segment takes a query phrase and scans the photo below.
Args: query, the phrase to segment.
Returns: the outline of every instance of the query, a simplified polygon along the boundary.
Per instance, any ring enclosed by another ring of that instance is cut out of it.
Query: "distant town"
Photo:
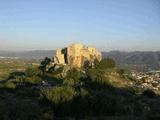
[[[143,89],[147,89],[145,90],[149,89],[154,91],[160,94],[159,90],[160,92],[160,71],[156,71],[156,70],[154,71],[142,72],[132,71],[131,74],[132,77],[137,80],[137,81],[133,84],[130,85],[134,85],[134,87],[142,88]]]

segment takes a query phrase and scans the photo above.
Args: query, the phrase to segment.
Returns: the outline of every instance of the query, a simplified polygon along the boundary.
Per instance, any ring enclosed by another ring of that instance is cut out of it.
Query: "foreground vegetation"
[[[103,59],[101,62],[95,61],[95,65],[93,69],[87,65],[81,68],[75,68],[71,66],[63,66],[59,65],[49,66],[51,61],[49,58],[45,58],[41,63],[39,67],[30,66],[23,72],[14,72],[10,74],[6,80],[0,83],[0,120],[42,120],[65,119],[95,119],[128,120],[143,120],[141,119],[150,120],[150,119],[157,120],[160,118],[160,97],[150,90],[146,90],[146,91],[129,86],[129,83],[134,82],[134,81],[131,77],[126,75],[124,70],[116,69],[115,62],[111,59]]]

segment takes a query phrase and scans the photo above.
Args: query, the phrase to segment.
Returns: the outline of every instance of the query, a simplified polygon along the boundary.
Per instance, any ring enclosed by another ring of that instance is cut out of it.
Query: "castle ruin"
[[[78,67],[80,67],[84,65],[86,61],[93,62],[96,58],[99,62],[102,58],[102,56],[101,52],[99,52],[96,48],[92,47],[88,47],[83,45],[84,44],[71,44],[70,46],[62,49],[57,49],[56,51],[56,55],[54,57],[54,63],[57,64],[65,64],[72,65]]]

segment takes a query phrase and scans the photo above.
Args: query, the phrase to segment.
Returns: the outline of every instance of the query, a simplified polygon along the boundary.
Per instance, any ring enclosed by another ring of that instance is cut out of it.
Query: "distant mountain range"
[[[156,52],[149,51],[141,52],[140,51],[130,52],[113,51],[109,52],[103,52],[103,57],[110,57],[114,59],[120,67],[130,69],[143,71],[154,70],[160,70],[160,51]]]
[[[129,69],[145,71],[148,70],[155,70],[160,69],[160,51],[156,52],[147,51],[143,52],[136,51],[134,52],[127,52],[115,51],[112,51],[108,52],[102,52],[102,54],[104,58],[109,57],[113,58],[120,67]],[[42,58],[47,57],[52,58],[54,56],[55,52],[55,50],[36,50],[34,51],[26,51],[20,52],[4,51],[0,51],[0,58],[8,57],[11,58],[15,58],[32,59],[44,59]]]
[[[0,51],[0,57],[4,57],[17,58],[32,59],[44,59],[42,58],[47,57],[52,58],[54,56],[55,52],[55,50],[36,50],[32,51],[23,51],[19,52],[11,51]]]

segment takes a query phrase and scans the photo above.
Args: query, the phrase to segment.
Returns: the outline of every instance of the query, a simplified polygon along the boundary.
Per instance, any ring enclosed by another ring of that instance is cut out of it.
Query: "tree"
[[[49,65],[51,61],[51,59],[47,57],[45,57],[45,58],[41,63],[39,67],[40,71],[41,69],[42,75],[43,77],[45,74],[45,70],[46,72],[47,65]]]

